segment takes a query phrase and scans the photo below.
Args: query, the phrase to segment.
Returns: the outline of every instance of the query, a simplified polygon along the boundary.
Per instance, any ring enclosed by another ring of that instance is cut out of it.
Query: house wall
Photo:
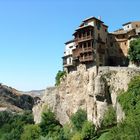
[[[75,49],[75,42],[72,42],[65,45],[65,54],[63,55],[72,55],[72,50]]]

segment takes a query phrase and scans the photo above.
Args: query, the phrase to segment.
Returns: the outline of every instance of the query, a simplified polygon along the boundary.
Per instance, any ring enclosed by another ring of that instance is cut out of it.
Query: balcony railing
[[[77,38],[76,37],[75,42],[80,42],[87,41],[93,39],[93,36],[89,35],[91,36],[80,37],[82,38]]]
[[[80,62],[84,62],[93,61],[93,56],[91,54],[90,56],[86,56],[80,57]]]
[[[84,47],[86,48],[82,48],[78,51],[81,53],[92,52],[93,50],[93,48],[91,47]]]

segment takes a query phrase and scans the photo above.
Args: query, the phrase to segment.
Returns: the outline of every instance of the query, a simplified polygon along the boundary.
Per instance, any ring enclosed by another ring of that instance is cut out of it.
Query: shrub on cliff
[[[116,117],[116,113],[113,107],[111,106],[109,106],[107,111],[105,113],[102,121],[101,124],[102,127],[111,127],[117,123]]]
[[[118,97],[118,101],[120,102],[122,107],[125,112],[126,115],[128,115],[132,113],[134,115],[136,112],[136,115],[140,115],[140,76],[137,76],[133,78],[128,85],[128,89],[127,92],[125,92]]]
[[[66,75],[66,72],[65,71],[61,71],[59,70],[55,78],[55,84],[57,87],[60,83],[61,78]]]

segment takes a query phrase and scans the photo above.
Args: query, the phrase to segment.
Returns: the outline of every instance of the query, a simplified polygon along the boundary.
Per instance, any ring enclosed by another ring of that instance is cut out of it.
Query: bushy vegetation
[[[85,111],[81,109],[79,109],[76,113],[71,116],[71,121],[73,125],[75,130],[79,131],[82,130],[83,125],[84,123],[87,119],[87,115]]]
[[[60,71],[60,69],[56,75],[55,80],[55,84],[57,87],[60,83],[61,78],[62,78],[66,75],[66,71]]]
[[[128,55],[129,60],[137,65],[140,65],[140,38],[137,39],[130,42],[130,46],[129,50]]]
[[[104,128],[108,128],[113,126],[116,125],[117,122],[115,109],[111,106],[109,106],[107,111],[105,112],[102,122],[101,121],[101,126]]]
[[[24,129],[23,133],[21,135],[21,140],[39,140],[40,138],[40,133],[41,131],[39,126],[37,125],[29,124],[25,126]]]
[[[25,112],[21,114],[15,114],[10,112],[4,111],[5,112],[0,112],[0,139],[3,140],[19,140],[22,133],[24,129],[24,126],[28,124],[32,124],[34,123],[33,121],[33,117],[31,113],[32,112]]]

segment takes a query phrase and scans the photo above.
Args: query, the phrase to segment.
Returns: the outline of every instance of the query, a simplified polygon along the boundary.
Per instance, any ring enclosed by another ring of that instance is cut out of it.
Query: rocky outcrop
[[[9,110],[13,112],[19,112],[23,110],[32,110],[32,108],[34,105],[36,100],[31,96],[30,95],[20,94],[20,92],[15,89],[4,85],[0,85],[0,111]]]
[[[87,69],[84,65],[80,65],[77,70],[70,73],[65,77],[61,80],[61,82],[60,86],[46,89],[46,90],[45,94],[40,103],[33,108],[34,118],[37,123],[40,122],[41,117],[40,117],[44,107],[50,107],[55,112],[57,117],[61,123],[62,124],[64,124],[69,121],[70,116],[74,113],[80,108],[81,108],[87,111],[88,119],[92,121],[98,126],[99,126],[104,114],[108,107],[108,105],[112,105],[116,110],[117,116],[117,120],[120,121],[124,116],[124,114],[121,108],[121,107],[117,101],[117,96],[121,93],[119,92],[123,90],[125,91],[127,90],[130,79],[136,75],[140,74],[140,69],[135,68],[119,67],[100,67],[98,72],[98,76],[96,73],[96,67],[91,67],[93,68]]]

